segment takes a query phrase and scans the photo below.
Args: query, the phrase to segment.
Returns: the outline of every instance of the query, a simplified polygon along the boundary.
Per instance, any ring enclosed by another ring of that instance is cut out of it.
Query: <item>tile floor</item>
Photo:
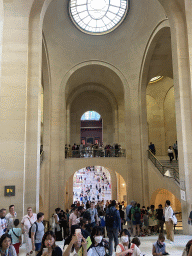
[[[172,244],[166,243],[167,253],[168,251],[171,256],[181,256],[184,248],[187,242],[191,239],[192,239],[192,236],[176,235],[175,236],[175,242]],[[141,242],[141,247],[140,245],[141,252],[147,256],[153,255],[152,254],[152,244],[157,240],[157,236],[150,236],[148,237],[142,237],[140,238]],[[23,245],[20,249],[20,256],[22,256],[26,255],[25,252],[25,245]],[[57,246],[58,244],[62,249],[63,245],[63,242],[57,242]]]

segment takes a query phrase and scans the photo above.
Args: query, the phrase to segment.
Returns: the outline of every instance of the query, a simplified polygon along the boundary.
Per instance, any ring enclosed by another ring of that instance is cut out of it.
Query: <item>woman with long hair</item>
[[[17,256],[16,250],[15,249],[13,245],[12,244],[12,239],[10,235],[6,233],[7,234],[3,234],[0,239],[0,255],[3,256]]]
[[[56,246],[55,242],[56,240],[55,234],[51,231],[47,231],[44,235],[42,239],[42,243],[41,248],[38,254],[36,255],[39,256],[62,256],[62,249],[61,251],[60,247]]]

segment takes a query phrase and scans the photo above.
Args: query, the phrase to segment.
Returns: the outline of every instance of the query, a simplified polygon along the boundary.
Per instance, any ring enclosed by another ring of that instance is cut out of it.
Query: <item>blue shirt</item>
[[[19,242],[19,238],[17,237],[20,237],[22,233],[21,230],[21,228],[12,228],[14,229],[10,229],[9,234],[10,236],[11,234],[12,240],[12,244],[20,243]],[[13,232],[14,230],[14,234]]]

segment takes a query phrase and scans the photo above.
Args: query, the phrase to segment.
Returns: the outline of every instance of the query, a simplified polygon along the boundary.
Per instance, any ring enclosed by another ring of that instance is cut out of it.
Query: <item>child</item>
[[[164,235],[161,233],[160,232],[157,242],[153,244],[152,255],[154,256],[169,255],[166,251],[165,242],[164,244],[165,239]]]
[[[19,249],[21,242],[21,237],[22,231],[21,233],[21,228],[17,227],[19,226],[19,219],[15,219],[14,222],[14,226],[16,227],[9,230],[9,235],[11,235],[12,239],[12,243],[15,248],[17,255],[19,255]]]
[[[143,255],[140,250],[139,247],[141,243],[139,239],[140,238],[134,237],[136,238],[133,238],[131,243],[131,247],[133,250],[133,252],[131,256],[139,256]]]
[[[130,255],[132,255],[133,249],[129,249],[130,241],[130,235],[128,230],[127,229],[123,229],[120,234],[120,243],[121,244],[117,245],[116,252],[116,256],[120,256],[129,255],[130,252]],[[134,248],[134,245],[133,246]]]

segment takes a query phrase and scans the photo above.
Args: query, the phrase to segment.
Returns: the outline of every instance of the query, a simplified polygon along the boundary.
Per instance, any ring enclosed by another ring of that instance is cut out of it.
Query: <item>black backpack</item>
[[[38,230],[38,226],[36,222],[34,222],[31,226],[29,230],[29,238],[31,238],[31,230],[33,225],[35,224],[36,226],[35,238],[36,240],[36,234]]]
[[[110,209],[109,208],[109,212],[106,214],[105,219],[106,227],[113,227],[114,223],[117,219],[117,209],[114,210],[114,211]]]
[[[136,207],[134,214],[134,218],[137,222],[138,221],[141,219],[141,214],[139,209],[137,208]]]

